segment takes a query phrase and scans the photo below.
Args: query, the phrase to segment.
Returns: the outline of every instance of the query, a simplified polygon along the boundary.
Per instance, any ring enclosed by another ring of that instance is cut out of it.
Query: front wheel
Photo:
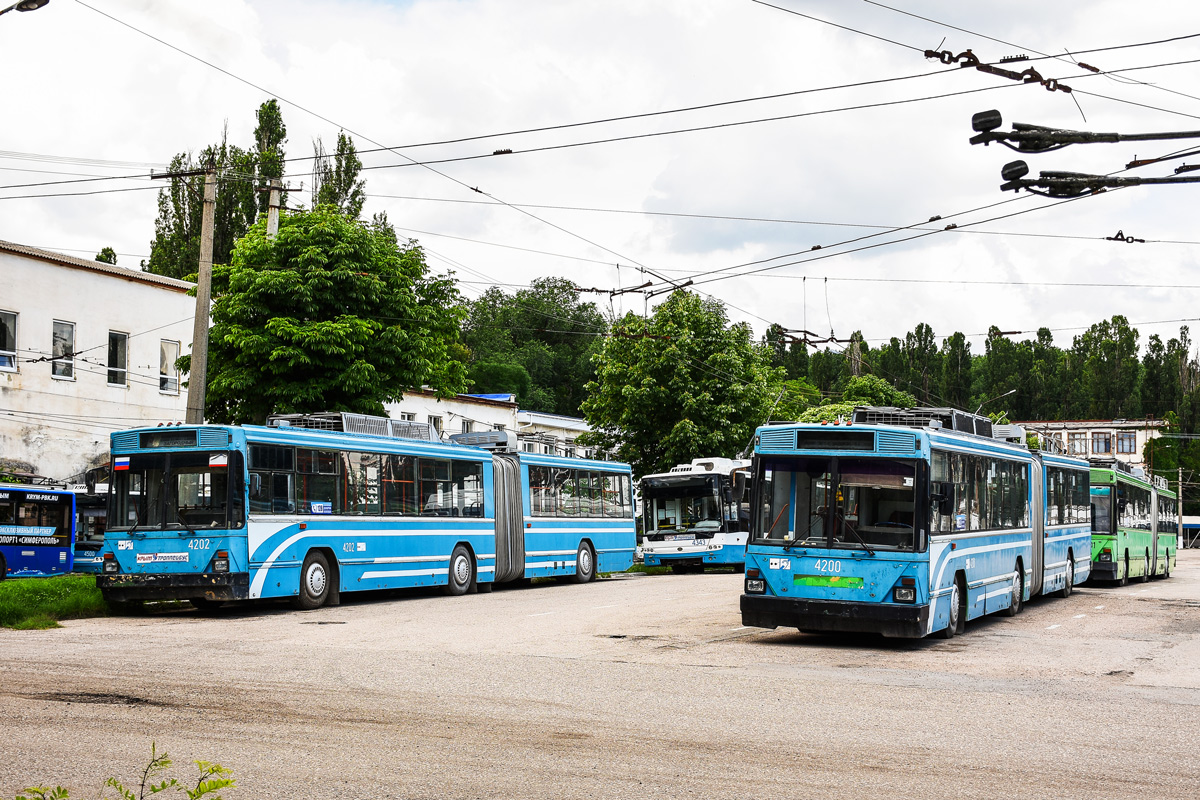
[[[957,580],[952,586],[950,597],[950,605],[949,622],[945,628],[937,632],[938,636],[943,639],[950,639],[954,637],[960,624],[960,607],[961,601]]]
[[[1127,585],[1129,577],[1129,564],[1128,553],[1125,554],[1123,569],[1123,573],[1117,582],[1119,587]]]
[[[577,552],[576,565],[576,572],[574,578],[576,583],[588,583],[594,579],[596,572],[595,556],[590,545],[585,542],[581,543]]]
[[[1022,610],[1023,598],[1023,573],[1018,565],[1014,572],[1010,606],[1004,610],[1005,615],[1011,617],[1015,616]]]
[[[328,598],[330,590],[330,570],[328,561],[325,555],[318,551],[310,551],[302,564],[298,594],[292,598],[292,606],[301,610],[312,610],[321,607]]]
[[[445,592],[448,596],[460,596],[466,594],[475,582],[475,568],[469,552],[464,545],[460,544],[455,547],[451,557],[448,581]]]

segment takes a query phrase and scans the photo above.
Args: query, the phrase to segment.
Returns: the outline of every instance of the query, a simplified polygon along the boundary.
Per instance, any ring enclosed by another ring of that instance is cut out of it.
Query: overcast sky
[[[643,283],[642,267],[722,299],[760,335],[769,322],[845,337],[859,329],[871,340],[899,335],[926,321],[939,336],[1052,327],[1061,346],[1088,324],[1123,313],[1143,334],[1177,335],[1180,318],[1200,317],[1196,185],[1135,187],[1066,203],[999,191],[1001,165],[1020,157],[1039,169],[1111,174],[1131,160],[1181,151],[1189,141],[1081,145],[1033,156],[969,144],[971,114],[995,107],[1006,120],[1121,133],[1200,130],[1200,62],[1097,76],[1063,54],[1108,72],[1200,59],[1200,38],[1086,54],[1080,52],[1200,34],[1200,5],[1180,0],[966,3],[949,0],[898,0],[887,5],[937,22],[920,20],[864,0],[771,0],[777,6],[891,40],[883,41],[748,0],[427,0],[423,2],[348,0],[54,0],[38,11],[0,16],[0,239],[87,257],[110,245],[129,268],[149,255],[157,197],[147,178],[22,188],[19,184],[141,173],[218,140],[226,124],[231,143],[250,146],[258,104],[277,96],[288,128],[287,157],[310,157],[315,136],[332,150],[340,126],[352,134],[360,152],[387,145],[397,152],[365,153],[366,216],[384,210],[400,233],[419,239],[436,270],[454,270],[471,298],[491,284],[519,287],[540,276],[564,276],[587,288],[610,289]],[[925,49],[973,50],[984,62],[1018,54],[1063,56],[1023,64],[1076,90],[1070,94],[925,59]],[[308,203],[310,160],[288,165],[293,200]],[[1127,175],[1166,176],[1198,155],[1123,172]],[[845,250],[929,233],[953,222],[960,229],[840,256]],[[612,299],[614,311],[644,308],[641,294]],[[830,87],[909,76],[925,76],[856,88]],[[601,124],[578,124],[654,112],[677,112]],[[1147,244],[1105,241],[1119,230]],[[104,192],[33,200],[29,194]],[[954,93],[967,94],[849,110]],[[429,169],[410,163],[447,160]]]

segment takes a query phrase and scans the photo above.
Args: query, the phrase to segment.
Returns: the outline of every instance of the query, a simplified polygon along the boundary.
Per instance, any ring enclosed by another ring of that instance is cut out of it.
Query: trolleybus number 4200
[[[818,559],[815,563],[815,568],[818,572],[831,573],[841,573],[842,569],[842,561],[826,559]]]

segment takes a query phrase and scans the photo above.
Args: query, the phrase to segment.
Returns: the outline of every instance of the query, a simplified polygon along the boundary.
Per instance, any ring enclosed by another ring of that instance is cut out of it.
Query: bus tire
[[[1118,579],[1117,584],[1119,586],[1124,586],[1128,584],[1129,574],[1129,561],[1128,552],[1126,551],[1124,559],[1123,572],[1122,576]]]
[[[1144,561],[1144,567],[1143,572],[1140,578],[1140,583],[1147,583],[1150,577],[1151,563],[1150,555],[1148,551],[1146,551]]]
[[[590,582],[595,578],[596,572],[596,566],[595,555],[590,544],[586,542],[581,542],[577,551],[576,564],[576,570],[574,578],[575,582],[582,584]]]
[[[494,582],[479,582],[477,579],[477,593],[492,593],[494,586]]]
[[[210,599],[205,597],[195,597],[188,600],[198,611],[211,611],[223,606],[223,601]]]
[[[963,599],[960,593],[959,581],[957,577],[952,585],[950,597],[950,618],[946,627],[938,631],[936,635],[940,638],[945,639],[950,639],[954,637],[962,623],[962,613]]]
[[[328,560],[324,554],[314,549],[307,554],[301,569],[298,594],[291,601],[294,608],[301,610],[312,610],[321,607],[328,598],[331,584],[331,573]]]
[[[4,581],[7,576],[7,569],[6,562],[4,556],[0,553],[0,582]]]
[[[1170,578],[1171,554],[1168,552],[1166,555],[1164,562],[1164,572],[1162,576],[1164,580]]]
[[[1072,554],[1068,552],[1068,558],[1067,562],[1064,586],[1055,594],[1059,597],[1064,598],[1069,597],[1073,591],[1074,581],[1074,559]]]
[[[450,596],[461,596],[466,594],[475,583],[475,567],[469,551],[464,545],[458,544],[454,549],[450,558],[450,565],[447,585],[444,592]]]
[[[1004,609],[1005,616],[1012,617],[1020,613],[1023,605],[1024,579],[1020,561],[1016,563],[1014,571],[1013,584],[1010,606]]]

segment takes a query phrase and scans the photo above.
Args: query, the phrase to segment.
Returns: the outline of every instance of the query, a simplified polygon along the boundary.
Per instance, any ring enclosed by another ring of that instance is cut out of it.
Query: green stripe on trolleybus
[[[798,586],[845,588],[851,588],[855,589],[863,587],[864,582],[863,577],[818,575],[793,575],[793,585]]]

